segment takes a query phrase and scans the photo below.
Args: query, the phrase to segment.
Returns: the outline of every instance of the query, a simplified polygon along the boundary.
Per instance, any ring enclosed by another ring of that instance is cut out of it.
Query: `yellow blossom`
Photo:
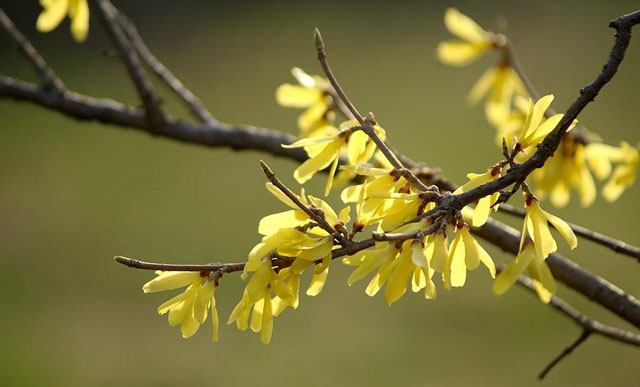
[[[292,292],[291,287],[286,284],[272,268],[270,261],[250,261],[245,266],[245,270],[253,273],[243,293],[242,299],[236,306],[232,312],[228,320],[228,324],[235,322],[240,330],[245,330],[249,327],[256,333],[260,332],[261,341],[267,345],[270,341],[272,336],[274,312],[272,303],[271,292],[273,291],[278,298],[282,302],[288,305],[293,305],[296,300],[296,296]],[[251,314],[251,323],[249,324],[249,318]]]
[[[518,141],[522,148],[525,149],[540,142],[555,128],[562,118],[564,114],[557,114],[545,119],[545,113],[554,99],[554,95],[546,95],[538,100],[535,104],[530,98],[529,103],[527,117],[522,129],[521,133],[518,137]],[[574,122],[567,131],[572,129],[576,122]]]
[[[571,189],[574,188],[578,191],[580,198],[580,203],[584,208],[590,205],[595,201],[596,195],[596,186],[587,164],[585,150],[585,146],[569,137],[565,137],[553,157],[548,159],[543,168],[537,170],[532,174],[536,185],[536,191],[542,199],[548,195],[553,205],[557,207],[564,207],[569,201],[571,194]]]
[[[463,66],[474,61],[492,47],[493,43],[493,34],[482,29],[478,24],[468,17],[462,14],[456,8],[448,8],[445,13],[444,21],[447,29],[462,40],[453,40],[440,42],[437,48],[437,53],[438,57],[443,63],[456,66]]]
[[[330,166],[329,173],[324,193],[326,197],[332,188],[335,174],[338,166],[342,148],[347,144],[348,161],[350,165],[358,165],[367,161],[372,157],[376,149],[375,145],[363,131],[357,129],[357,121],[353,120],[342,123],[339,131],[332,135],[317,138],[313,137],[301,139],[289,145],[283,145],[284,148],[296,148],[303,147],[307,152],[310,158],[300,165],[294,172],[294,177],[301,185],[309,180],[319,171]],[[377,135],[383,140],[385,139],[385,132],[380,126],[376,125],[374,129]]]
[[[498,179],[501,175],[500,168],[496,167],[492,167],[482,174],[470,173],[466,175],[469,181],[457,189],[453,194],[459,194],[473,189],[481,185]],[[499,192],[481,198],[477,203],[472,220],[472,225],[475,227],[479,227],[484,224],[490,215],[491,207],[497,200],[499,196]],[[495,212],[498,206],[493,207]]]
[[[433,300],[436,296],[436,289],[432,280],[433,272],[431,267],[430,256],[425,253],[425,248],[420,240],[406,240],[401,245],[384,242],[376,244],[374,249],[363,250],[350,257],[345,257],[343,261],[346,265],[357,266],[348,279],[349,286],[365,277],[372,272],[377,269],[376,273],[369,283],[366,289],[366,294],[370,296],[377,294],[382,287],[386,285],[384,294],[386,303],[390,306],[394,302],[401,298],[406,292],[407,286],[411,283],[412,291],[417,292],[425,288],[425,298]],[[422,226],[417,224],[398,230],[404,232],[417,229]]]
[[[498,65],[487,70],[478,80],[469,93],[468,98],[470,103],[475,104],[486,95],[488,95],[485,103],[485,113],[488,121],[493,125],[499,125],[509,118],[513,99],[515,95],[526,96],[528,94],[517,73],[510,67],[506,65]]]
[[[144,293],[149,293],[186,287],[185,291],[158,306],[158,313],[162,315],[168,312],[168,319],[170,326],[181,325],[182,337],[188,338],[195,334],[199,327],[206,320],[209,308],[211,307],[213,330],[213,342],[218,341],[218,316],[215,307],[215,300],[214,295],[216,287],[215,282],[209,279],[209,276],[198,272],[190,272],[170,271],[164,272],[158,271],[156,278],[144,284],[143,289]]]
[[[40,4],[44,8],[38,17],[36,24],[37,30],[41,32],[48,32],[56,28],[67,14],[71,19],[71,32],[73,37],[77,42],[81,42],[85,40],[87,36],[89,27],[89,9],[86,0],[40,0]]]
[[[497,276],[493,284],[493,292],[499,295],[504,293],[516,282],[518,277],[528,268],[530,277],[533,281],[534,287],[541,301],[545,303],[549,302],[553,293],[557,290],[554,279],[545,261],[537,256],[534,246],[531,242],[527,242],[516,258]]]
[[[621,195],[623,191],[634,183],[640,161],[640,152],[637,148],[631,147],[627,142],[622,142],[620,146],[622,155],[621,158],[621,162],[615,169],[610,179],[603,188],[602,193],[605,199],[609,201],[614,201]]]
[[[532,196],[528,196],[525,200],[526,214],[523,224],[523,228],[520,246],[521,252],[527,236],[532,239],[535,249],[536,256],[543,261],[550,253],[557,251],[557,245],[553,237],[549,228],[549,222],[558,231],[572,250],[577,246],[577,239],[573,231],[569,225],[561,219],[541,209],[536,198]]]
[[[493,279],[495,276],[495,266],[490,256],[471,235],[469,231],[469,226],[464,225],[456,227],[455,234],[450,246],[446,262],[443,271],[443,281],[445,289],[451,289],[451,287],[463,287],[466,281],[466,270],[475,270],[481,262],[486,266],[490,273]]]
[[[302,108],[306,108],[305,112],[298,117],[298,126],[300,130],[300,137],[306,137],[313,133],[316,129],[332,124],[333,120],[333,114],[329,109],[331,98],[327,91],[330,86],[327,80],[318,76],[311,76],[306,73],[300,68],[294,67],[291,72],[300,85],[294,85],[285,83],[279,86],[276,91],[276,100],[279,105],[287,107]]]

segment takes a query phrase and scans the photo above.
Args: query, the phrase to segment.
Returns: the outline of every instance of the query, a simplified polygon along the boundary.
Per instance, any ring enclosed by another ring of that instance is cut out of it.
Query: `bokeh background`
[[[272,344],[262,346],[257,335],[223,325],[220,344],[211,344],[209,320],[193,339],[185,340],[154,311],[170,294],[143,295],[140,286],[154,275],[114,264],[114,254],[170,262],[241,261],[258,240],[257,221],[263,216],[283,209],[265,190],[258,159],[266,159],[290,185],[295,163],[258,153],[204,148],[152,137],[140,132],[92,122],[80,122],[29,104],[0,99],[0,375],[0,385],[172,386],[192,384],[228,386],[250,385],[485,385],[490,386],[537,385],[536,373],[581,333],[577,327],[518,287],[498,298],[490,292],[491,281],[484,268],[472,273],[467,286],[452,292],[440,291],[437,301],[427,302],[420,295],[408,294],[389,309],[381,297],[369,298],[363,293],[366,282],[346,287],[347,268],[335,261],[325,291],[315,299],[303,295],[298,311],[288,311],[276,320]],[[294,131],[298,111],[276,106],[273,92],[280,83],[293,81],[288,70],[295,65],[319,74],[312,39],[313,27],[321,27],[335,72],[361,111],[374,111],[396,146],[409,156],[443,168],[447,176],[460,183],[468,171],[480,171],[501,156],[480,108],[465,106],[464,97],[475,80],[495,58],[461,69],[440,65],[433,54],[438,41],[450,37],[441,22],[445,8],[454,5],[489,29],[508,19],[508,31],[533,82],[541,92],[556,94],[555,108],[562,111],[599,70],[613,41],[607,21],[637,8],[637,1],[345,2],[224,2],[116,1],[134,21],[156,55],[195,92],[220,120]],[[1,4],[72,90],[134,104],[139,102],[122,65],[108,56],[111,47],[96,15],[92,14],[89,41],[78,45],[71,40],[67,22],[50,34],[38,34],[34,27],[39,8],[36,1],[3,0]],[[594,337],[550,374],[545,385],[626,386],[638,383],[640,350]],[[640,44],[635,40],[616,79],[579,118],[611,143],[640,141],[638,100]],[[637,223],[640,187],[638,183],[613,205],[600,199],[588,210],[580,208],[574,196],[568,208],[552,211],[569,220],[640,245]],[[633,294],[640,295],[638,263],[583,240],[578,249],[567,254],[580,265],[607,278]],[[33,71],[4,35],[0,33],[0,73],[34,81]],[[228,275],[217,293],[219,314],[224,321],[241,296],[242,282],[237,275]],[[629,326],[561,285],[559,293],[592,316],[623,327]],[[171,112],[183,115],[184,110],[165,88],[161,90]],[[321,192],[322,177],[307,184],[309,192]],[[505,262],[511,257],[491,248],[495,260]]]

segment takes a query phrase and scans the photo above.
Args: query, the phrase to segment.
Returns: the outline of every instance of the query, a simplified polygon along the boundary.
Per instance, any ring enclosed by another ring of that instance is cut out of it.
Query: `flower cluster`
[[[514,67],[514,56],[506,36],[486,31],[471,19],[454,8],[449,8],[445,13],[444,23],[447,29],[462,40],[440,42],[436,54],[442,63],[457,66],[465,66],[492,49],[500,53],[498,63],[486,71],[471,89],[468,98],[471,103],[476,103],[485,97],[485,114],[488,122],[497,129],[497,144],[502,147],[503,141],[511,148],[517,147],[519,154],[517,160],[522,161],[534,153],[536,145],[555,128],[562,118],[562,114],[552,114],[550,108],[554,96],[546,94],[537,101],[531,101],[532,91],[527,89],[521,75]],[[556,207],[564,207],[570,200],[572,187],[578,192],[581,206],[590,206],[595,200],[597,191],[592,172],[600,180],[610,179],[602,188],[603,197],[609,201],[616,200],[636,179],[639,150],[621,142],[619,147],[603,144],[597,136],[582,127],[579,134],[564,136],[558,154],[532,175],[532,179],[541,198],[549,197]],[[619,163],[613,175],[611,163]]]

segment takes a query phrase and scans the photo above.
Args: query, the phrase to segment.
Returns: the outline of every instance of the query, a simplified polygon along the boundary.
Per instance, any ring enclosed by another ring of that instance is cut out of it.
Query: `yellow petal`
[[[36,24],[37,30],[41,32],[49,32],[57,27],[67,14],[69,5],[69,0],[53,0],[55,1],[40,2],[45,7],[38,17]]]
[[[394,302],[401,298],[404,294],[415,268],[412,262],[412,251],[407,243],[412,243],[409,241],[405,243],[405,247],[398,258],[398,263],[393,272],[388,279],[385,290],[385,301],[389,306]]]
[[[528,267],[530,262],[535,258],[535,251],[532,245],[528,244],[510,264],[498,275],[493,283],[493,292],[499,295],[505,293],[517,280],[518,276],[522,274],[524,270]]]
[[[542,211],[547,218],[548,222],[552,224],[554,228],[558,231],[565,240],[572,250],[576,247],[578,243],[577,238],[574,233],[570,226],[562,219],[551,214],[545,211]]]
[[[489,44],[481,43],[469,43],[458,41],[445,41],[439,43],[437,47],[437,54],[440,61],[446,64],[456,66],[464,66],[478,59],[490,46]]]
[[[329,269],[328,267],[319,273],[314,273],[311,280],[310,284],[306,292],[307,295],[311,296],[315,296],[319,294],[322,290],[326,282],[327,277],[328,275]]]
[[[214,342],[218,342],[219,338],[219,319],[218,314],[216,308],[215,298],[212,294],[211,302],[211,306],[212,324],[213,332],[212,339]]]
[[[275,233],[281,229],[288,228],[293,228],[304,225],[309,222],[310,218],[306,213],[301,210],[291,210],[283,212],[269,215],[262,218],[259,223],[258,232],[263,235],[270,235]]]
[[[264,299],[263,317],[262,324],[261,339],[262,343],[267,344],[270,342],[272,336],[273,326],[273,315],[272,308],[271,299],[267,293]]]
[[[276,100],[279,105],[287,107],[303,108],[308,107],[313,105],[323,98],[323,94],[321,90],[293,85],[284,83],[276,89]]]
[[[77,42],[81,42],[85,40],[88,34],[89,24],[89,9],[86,0],[71,0],[70,3],[71,29],[72,35]]]
[[[495,80],[496,76],[496,69],[493,67],[486,70],[476,82],[469,93],[467,99],[470,104],[476,104],[481,98],[485,96],[491,87]]]
[[[315,173],[327,167],[335,158],[339,156],[340,149],[344,142],[342,139],[338,139],[329,143],[324,150],[314,157],[306,161],[297,168],[294,173],[294,178],[301,184],[302,184],[311,179]]]
[[[461,13],[455,8],[448,8],[445,12],[444,21],[446,28],[453,34],[464,40],[471,42],[484,42],[488,40],[488,33],[477,24],[477,23],[467,16]]]
[[[199,272],[166,271],[162,273],[152,280],[143,285],[143,293],[152,293],[160,291],[175,289],[186,286],[197,280],[200,276]]]

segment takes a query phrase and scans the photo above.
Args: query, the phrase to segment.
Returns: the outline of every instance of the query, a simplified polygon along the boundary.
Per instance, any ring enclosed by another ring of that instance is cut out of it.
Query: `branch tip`
[[[267,164],[262,160],[260,160],[260,164],[266,176],[270,179],[274,177],[275,175],[275,174]]]
[[[324,50],[324,42],[319,29],[315,27],[314,32],[314,38],[316,50],[319,51]]]

